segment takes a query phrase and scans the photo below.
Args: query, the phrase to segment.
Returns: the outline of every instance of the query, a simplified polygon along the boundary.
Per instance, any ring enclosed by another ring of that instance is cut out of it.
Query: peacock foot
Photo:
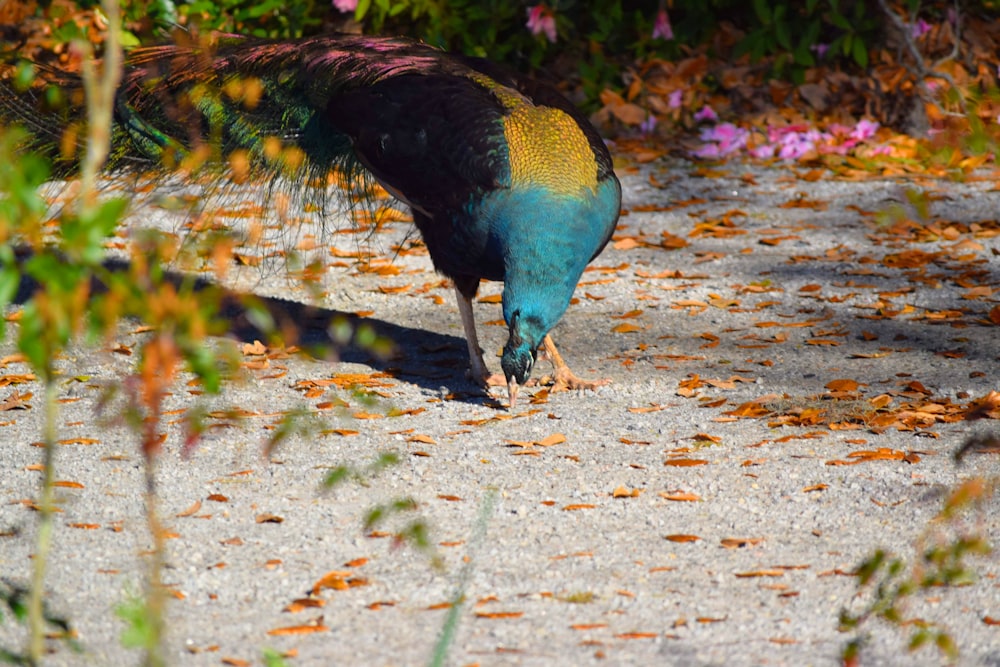
[[[560,367],[555,367],[552,379],[553,383],[552,387],[550,391],[553,392],[576,390],[596,390],[596,388],[610,384],[611,379],[601,379],[589,380],[578,377],[569,367],[564,365]]]
[[[544,349],[553,366],[553,375],[551,379],[553,381],[552,392],[575,390],[594,390],[598,387],[610,384],[610,379],[587,380],[580,378],[573,372],[562,358],[550,336],[546,335],[543,342]],[[543,378],[543,384],[547,378]]]

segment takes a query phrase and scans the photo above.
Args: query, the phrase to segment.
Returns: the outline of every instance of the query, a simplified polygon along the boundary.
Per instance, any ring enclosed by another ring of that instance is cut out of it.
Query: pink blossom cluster
[[[556,43],[558,35],[556,21],[556,13],[554,9],[542,3],[527,8],[528,17],[526,26],[533,35],[545,35],[549,42]],[[651,36],[652,40],[660,40],[669,41],[674,39],[674,35],[668,14],[662,4],[655,18]],[[358,0],[333,0],[334,4],[339,7],[338,3],[351,2],[356,4]]]
[[[526,26],[534,35],[544,34],[550,43],[555,43],[557,39],[557,30],[554,11],[542,3],[528,8],[528,18]]]
[[[795,160],[814,153],[844,155],[873,137],[879,128],[879,123],[862,118],[854,127],[834,123],[825,132],[804,124],[798,124],[780,127],[768,127],[764,132],[764,140],[745,129],[728,122],[721,123],[701,129],[699,137],[703,144],[691,153],[696,157],[704,159],[720,159],[742,153],[758,159],[778,158],[786,160]],[[713,120],[716,113],[707,114],[706,107],[695,116],[702,120]],[[879,146],[874,149],[875,154],[886,153],[890,150],[885,146]]]

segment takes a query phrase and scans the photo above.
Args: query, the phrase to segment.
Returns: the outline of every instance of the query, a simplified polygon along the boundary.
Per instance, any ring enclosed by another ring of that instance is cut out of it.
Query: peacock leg
[[[471,295],[467,296],[463,290],[456,284],[455,288],[458,306],[467,342],[470,361],[469,375],[472,380],[484,388],[492,386],[507,386],[506,379],[500,374],[490,374],[484,361],[482,349],[479,344],[472,305],[472,298],[475,293],[474,287]]]
[[[598,387],[609,384],[611,379],[585,380],[575,375],[563,359],[552,339],[548,333],[543,340],[543,347],[554,368],[554,381],[553,392],[579,389],[594,390]]]

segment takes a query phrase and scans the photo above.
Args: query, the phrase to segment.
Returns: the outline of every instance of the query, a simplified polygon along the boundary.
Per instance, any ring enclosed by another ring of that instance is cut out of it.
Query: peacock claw
[[[549,390],[553,393],[561,391],[580,390],[586,390],[595,391],[598,387],[610,384],[611,379],[603,379],[589,380],[580,378],[571,371],[568,366],[564,366],[555,368],[552,388]]]
[[[551,392],[575,390],[587,390],[594,391],[598,387],[610,384],[610,379],[587,380],[577,377],[562,358],[550,336],[546,335],[543,341],[543,345],[546,353],[553,366],[553,376],[544,378],[543,381],[549,379],[553,382]]]

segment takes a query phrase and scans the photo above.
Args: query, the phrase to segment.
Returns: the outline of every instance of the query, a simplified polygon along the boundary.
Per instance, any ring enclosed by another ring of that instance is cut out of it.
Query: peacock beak
[[[518,392],[519,388],[517,381],[514,377],[509,377],[508,382],[509,408],[513,409],[515,405]]]

